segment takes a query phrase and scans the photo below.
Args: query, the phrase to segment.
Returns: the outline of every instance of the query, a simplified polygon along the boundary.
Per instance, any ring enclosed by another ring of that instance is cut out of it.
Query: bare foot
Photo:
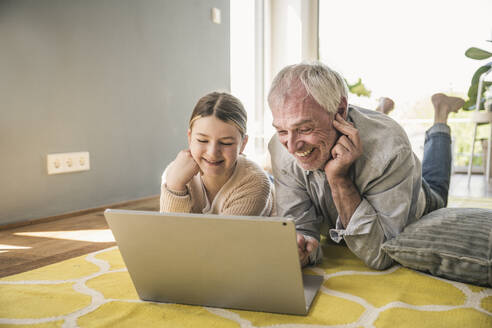
[[[394,101],[391,99],[387,97],[382,97],[379,99],[379,103],[375,110],[381,112],[385,114],[389,114],[394,108]]]
[[[447,96],[442,93],[435,93],[431,98],[434,108],[435,115],[434,116],[434,123],[447,123],[448,115],[452,112],[457,112],[465,104],[464,100],[458,97],[453,97]]]

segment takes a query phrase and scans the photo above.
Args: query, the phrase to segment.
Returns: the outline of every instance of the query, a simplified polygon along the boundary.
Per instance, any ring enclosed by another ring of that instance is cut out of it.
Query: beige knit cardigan
[[[160,204],[160,212],[167,212],[203,213],[210,214],[248,215],[261,216],[272,216],[274,209],[274,194],[273,185],[264,171],[254,162],[241,155],[238,158],[234,172],[229,179],[222,187],[216,195],[211,204],[208,201],[204,186],[201,178],[199,174],[193,177],[191,181],[186,185],[187,191],[180,194],[168,190],[166,184],[167,167],[162,176]]]

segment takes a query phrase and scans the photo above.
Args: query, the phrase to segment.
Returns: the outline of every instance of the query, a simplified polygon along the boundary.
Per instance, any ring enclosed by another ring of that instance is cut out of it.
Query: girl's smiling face
[[[216,178],[226,180],[231,176],[234,170],[238,155],[243,151],[247,141],[247,136],[242,137],[237,127],[232,123],[225,122],[212,115],[196,119],[188,132],[189,149],[193,158],[199,166],[203,176]]]

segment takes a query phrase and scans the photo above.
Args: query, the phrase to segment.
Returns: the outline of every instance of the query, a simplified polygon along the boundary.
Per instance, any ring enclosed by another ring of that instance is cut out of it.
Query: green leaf
[[[474,74],[472,78],[472,80],[471,84],[478,84],[480,76],[484,73],[488,71],[492,66],[492,62],[489,63],[478,68]]]
[[[478,90],[478,81],[477,83],[470,85],[468,92],[468,100],[466,100],[465,104],[463,107],[464,110],[474,110],[476,107],[476,102]],[[483,84],[482,91],[480,97],[480,102],[482,106],[485,101],[485,99],[484,95],[486,91],[492,84],[492,82],[486,81]]]
[[[466,110],[474,110],[475,108],[477,96],[479,80],[480,76],[488,71],[492,68],[492,62],[490,62],[478,68],[475,72],[472,78],[471,84],[468,91],[468,99],[463,107]],[[484,81],[483,84],[482,91],[480,97],[481,103],[485,102],[484,101],[484,94],[489,87],[492,83],[488,81]]]
[[[471,106],[475,105],[476,101],[478,88],[478,84],[476,82],[475,84],[471,84],[468,91],[468,100],[466,100],[464,107],[464,109],[472,109]]]
[[[478,89],[478,83],[474,83],[476,84],[471,84],[468,91],[468,97],[471,99],[476,98],[477,93]]]
[[[465,52],[465,56],[466,56],[472,59],[480,60],[488,58],[492,56],[492,53],[489,52],[475,47],[471,47]]]
[[[467,111],[474,110],[475,108],[475,103],[470,99],[468,99],[463,106],[463,110]]]
[[[360,97],[361,96],[370,97],[371,93],[371,91],[367,89],[364,85],[361,80],[361,78],[360,77],[356,83],[351,85],[346,81],[347,83],[348,88],[351,93],[355,94]]]

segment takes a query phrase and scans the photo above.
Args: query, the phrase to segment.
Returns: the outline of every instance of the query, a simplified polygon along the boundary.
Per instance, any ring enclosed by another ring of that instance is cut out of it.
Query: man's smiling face
[[[310,96],[309,97],[303,87],[301,90],[292,90],[281,105],[271,109],[273,118],[273,126],[276,128],[279,140],[296,159],[299,165],[306,170],[312,170],[323,169],[326,163],[331,157],[331,150],[335,144],[338,138],[338,132],[333,126],[334,114],[328,112],[323,108]]]

